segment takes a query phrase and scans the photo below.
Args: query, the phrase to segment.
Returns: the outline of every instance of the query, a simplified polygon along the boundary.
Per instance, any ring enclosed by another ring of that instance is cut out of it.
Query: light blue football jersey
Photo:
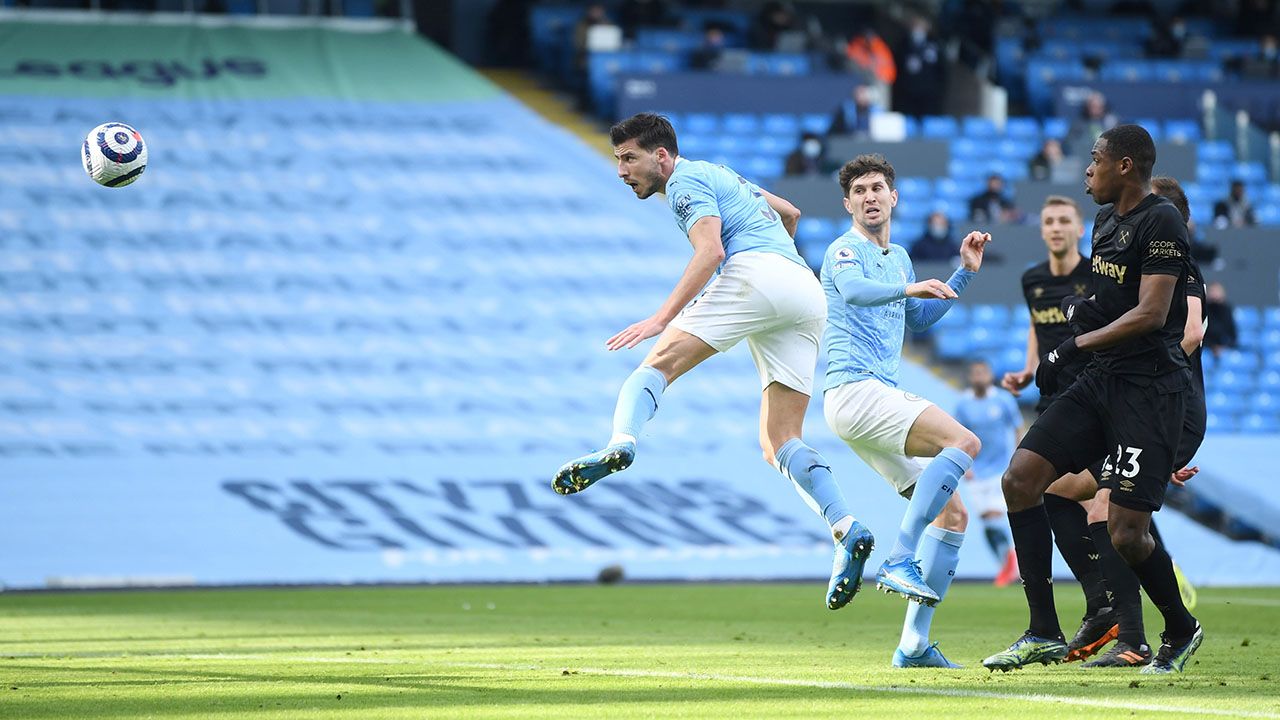
[[[850,230],[839,237],[826,251],[821,272],[821,282],[827,298],[828,319],[824,340],[828,356],[825,389],[873,377],[891,386],[897,386],[905,324],[906,297],[878,306],[855,306],[846,302],[836,287],[835,279],[843,273],[855,273],[878,282],[905,285],[914,281],[914,272],[907,251],[899,245],[890,244],[886,255],[881,248]]]
[[[905,327],[921,331],[940,319],[952,305],[954,300],[906,298],[905,286],[917,280],[908,252],[902,247],[891,243],[884,249],[850,229],[834,241],[826,251],[821,271],[821,283],[827,298],[828,320],[824,336],[828,362],[824,390],[850,383],[873,378],[893,387],[897,387]],[[885,296],[883,304],[859,305],[846,302],[839,289],[847,273],[897,290],[892,296]],[[946,281],[959,295],[975,273],[960,268]]]
[[[1007,467],[1015,446],[1016,433],[1022,419],[1021,414],[1012,395],[998,388],[990,388],[984,397],[978,398],[971,390],[967,391],[957,405],[954,414],[955,419],[975,434],[981,442],[981,450],[973,465],[973,473],[980,479],[1000,476]]]
[[[807,267],[782,223],[780,217],[768,204],[758,187],[723,165],[679,158],[666,187],[667,200],[681,229],[687,235],[691,227],[701,218],[711,216],[720,218],[722,223],[722,239],[726,260],[737,253],[750,251],[776,253]]]

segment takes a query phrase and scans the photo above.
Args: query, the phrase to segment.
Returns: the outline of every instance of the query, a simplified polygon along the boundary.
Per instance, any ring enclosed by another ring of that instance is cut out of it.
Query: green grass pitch
[[[526,718],[530,717],[775,718],[797,717],[1092,718],[1194,716],[1280,718],[1280,589],[1202,589],[1197,613],[1207,631],[1205,643],[1184,676],[1144,677],[1133,671],[1084,671],[1073,665],[1030,668],[1007,674],[989,674],[979,660],[1013,641],[1027,622],[1020,589],[958,583],[938,611],[934,637],[964,671],[894,670],[888,664],[899,633],[904,603],[866,588],[848,608],[832,613],[822,605],[823,583],[749,585],[479,586],[133,592],[0,595],[0,718]],[[1077,586],[1063,584],[1058,593],[1065,629],[1073,632],[1081,603]],[[1154,642],[1161,624],[1149,613],[1148,630]]]

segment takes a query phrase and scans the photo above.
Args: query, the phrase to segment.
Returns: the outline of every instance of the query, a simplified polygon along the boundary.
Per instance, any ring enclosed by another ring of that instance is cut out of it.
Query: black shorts
[[[1059,476],[1096,466],[1098,459],[1112,454],[1101,470],[1098,487],[1112,489],[1111,502],[1127,508],[1154,512],[1161,507],[1179,449],[1188,390],[1192,382],[1189,371],[1179,371],[1151,381],[1145,385],[1091,369],[1085,373],[1066,391],[1060,395],[1029,429],[1019,446],[1040,455],[1052,464]]]

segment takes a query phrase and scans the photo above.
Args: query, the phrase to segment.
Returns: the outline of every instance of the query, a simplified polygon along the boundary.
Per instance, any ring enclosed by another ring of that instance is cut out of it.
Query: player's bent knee
[[[980,452],[982,447],[980,439],[972,432],[967,430],[958,440],[955,446],[972,458],[976,458]]]

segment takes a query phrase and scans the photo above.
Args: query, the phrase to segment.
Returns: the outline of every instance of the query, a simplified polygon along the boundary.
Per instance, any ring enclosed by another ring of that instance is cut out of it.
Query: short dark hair
[[[1146,181],[1150,180],[1156,159],[1156,149],[1153,141],[1147,130],[1138,125],[1130,124],[1121,124],[1113,127],[1103,132],[1100,137],[1107,141],[1106,154],[1114,160],[1119,160],[1126,157],[1130,158],[1141,180]]]
[[[839,172],[839,182],[844,195],[847,196],[851,185],[855,179],[874,173],[882,174],[889,188],[894,190],[895,182],[895,172],[893,167],[882,154],[864,154],[858,156],[844,165]]]
[[[1166,176],[1158,176],[1150,179],[1154,193],[1170,200],[1178,210],[1185,222],[1190,220],[1189,204],[1184,190],[1176,179]]]
[[[611,144],[616,147],[633,138],[640,149],[651,152],[660,147],[666,148],[673,156],[679,154],[676,134],[669,120],[661,115],[646,112],[636,114],[612,126],[610,130]]]

